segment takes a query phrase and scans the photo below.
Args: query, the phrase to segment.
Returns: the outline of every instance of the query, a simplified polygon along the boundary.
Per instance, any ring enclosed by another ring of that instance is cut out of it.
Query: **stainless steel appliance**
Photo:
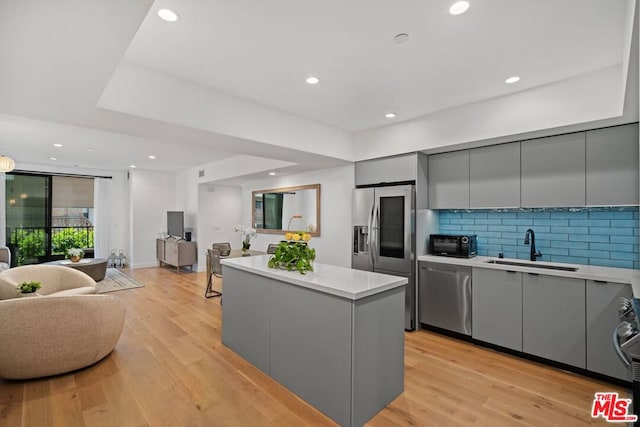
[[[477,235],[459,235],[437,234],[431,234],[429,240],[429,245],[430,253],[434,255],[446,256],[464,258],[468,258],[475,257],[477,253]]]
[[[419,275],[420,279],[419,287],[420,309],[420,322],[429,325],[466,335],[471,335],[472,331],[472,271],[470,267],[427,262],[421,262]]]
[[[405,295],[405,330],[415,330],[415,185],[396,185],[354,189],[352,215],[353,233],[352,268],[404,277],[408,279]]]
[[[638,315],[640,315],[640,300],[636,298],[629,299],[625,298],[621,298],[618,303],[619,323],[613,331],[613,345],[617,355],[620,360],[630,371],[632,375],[632,388],[633,414],[640,414],[640,336]],[[636,421],[633,426],[640,427],[640,421]]]

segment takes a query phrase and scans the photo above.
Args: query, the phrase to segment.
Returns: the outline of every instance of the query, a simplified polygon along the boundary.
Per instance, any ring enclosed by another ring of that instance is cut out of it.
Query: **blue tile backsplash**
[[[523,243],[526,230],[530,227],[535,231],[536,247],[543,255],[538,260],[569,263],[640,269],[640,235],[639,222],[640,216],[638,207],[612,207],[608,208],[564,208],[530,209],[474,210],[439,210],[439,231],[444,234],[477,234],[478,255],[497,257],[500,252],[507,258],[528,259],[530,247]]]

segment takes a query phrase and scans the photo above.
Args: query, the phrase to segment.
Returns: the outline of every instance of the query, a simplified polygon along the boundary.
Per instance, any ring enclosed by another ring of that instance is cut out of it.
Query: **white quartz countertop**
[[[424,261],[445,264],[458,265],[503,270],[517,271],[545,275],[620,283],[625,284],[631,284],[634,297],[640,298],[640,270],[617,268],[575,264],[568,264],[539,261],[534,262],[526,260],[516,259],[501,259],[504,261],[509,261],[527,264],[531,264],[531,267],[488,263],[487,261],[499,259],[498,258],[478,256],[473,258],[458,258],[429,255],[418,256],[418,261]],[[534,267],[537,264],[542,264],[577,268],[577,271],[572,271],[552,270]]]
[[[314,270],[303,275],[296,271],[289,271],[268,267],[267,263],[270,255],[252,256],[220,260],[223,266],[237,269],[329,294],[349,299],[356,300],[383,292],[392,289],[403,286],[408,283],[408,278],[358,270],[325,264],[313,263]]]

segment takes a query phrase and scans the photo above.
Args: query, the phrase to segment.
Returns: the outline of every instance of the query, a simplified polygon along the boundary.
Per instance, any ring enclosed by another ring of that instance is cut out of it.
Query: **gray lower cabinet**
[[[470,208],[520,207],[520,142],[470,149]]]
[[[626,284],[586,280],[586,301],[587,361],[587,370],[625,380],[630,380],[630,374],[618,359],[612,345],[612,334],[619,321],[616,304],[619,298],[632,298],[631,286]]]
[[[639,164],[638,123],[595,130],[586,132],[586,205],[637,205],[639,193]]]
[[[570,134],[525,141],[521,142],[521,207],[585,206],[585,132],[578,133]]]
[[[586,369],[585,292],[585,280],[527,273],[523,273],[523,298],[522,302],[523,346],[523,352]]]
[[[472,309],[473,338],[489,343],[519,351],[523,350],[522,307],[522,281],[523,273],[500,270],[496,270],[481,268],[473,268],[473,286]]]
[[[428,187],[429,209],[469,208],[470,185],[469,178],[469,150],[430,155],[428,158]]]

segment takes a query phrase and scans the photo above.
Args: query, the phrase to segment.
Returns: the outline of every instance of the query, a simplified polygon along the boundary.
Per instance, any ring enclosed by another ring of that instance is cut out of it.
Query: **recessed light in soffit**
[[[162,8],[164,9],[159,9],[157,13],[159,17],[163,20],[167,22],[175,22],[179,20],[179,15],[174,11],[170,9]]]
[[[505,83],[508,84],[512,84],[517,82],[521,79],[520,78],[519,76],[512,76],[506,79],[505,78]]]
[[[306,79],[306,83],[311,84],[309,85],[314,85],[318,83],[319,83],[319,78],[315,76],[311,76]]]
[[[459,15],[464,13],[468,10],[470,5],[469,2],[465,1],[459,1],[455,3],[450,7],[449,12],[452,15]]]

